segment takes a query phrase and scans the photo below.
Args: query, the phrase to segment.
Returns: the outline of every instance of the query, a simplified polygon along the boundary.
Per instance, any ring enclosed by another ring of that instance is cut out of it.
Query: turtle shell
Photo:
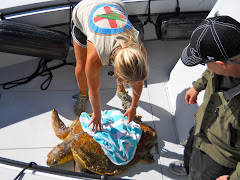
[[[110,160],[105,154],[100,145],[89,135],[85,133],[78,137],[73,140],[71,146],[74,160],[78,165],[76,171],[85,172],[81,169],[87,169],[87,170],[97,174],[103,175],[105,174],[112,175],[120,173],[129,167],[141,160],[142,161],[148,163],[153,163],[154,161],[151,156],[149,156],[151,148],[156,144],[157,140],[156,133],[154,129],[138,120],[133,120],[140,125],[142,130],[142,135],[137,147],[137,149],[133,159],[129,163],[125,165],[119,165],[113,164]]]
[[[64,141],[52,149],[52,151],[48,154],[47,165],[50,166],[55,166],[67,162],[73,158],[76,164],[75,171],[85,173],[90,171],[90,172],[102,175],[106,174],[113,175],[121,172],[140,161],[147,163],[153,163],[154,160],[150,153],[151,148],[156,144],[157,138],[156,131],[148,125],[143,123],[140,116],[136,116],[134,120],[137,123],[141,126],[142,132],[141,138],[138,144],[134,157],[128,164],[124,165],[117,165],[111,162],[111,160],[107,157],[99,144],[94,140],[92,136],[83,131],[79,118],[73,122],[70,127],[66,127],[59,117],[57,111],[53,109],[52,114],[52,125],[56,136]]]

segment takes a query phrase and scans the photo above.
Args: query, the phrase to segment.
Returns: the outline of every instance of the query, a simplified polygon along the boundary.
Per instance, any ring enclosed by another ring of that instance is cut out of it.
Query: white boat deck
[[[12,89],[6,90],[1,89],[0,106],[0,139],[1,143],[0,148],[0,157],[2,157],[25,162],[29,162],[33,161],[42,166],[46,166],[46,161],[47,155],[52,148],[61,142],[55,135],[51,126],[50,114],[54,107],[59,113],[64,122],[69,126],[73,120],[78,118],[73,111],[73,106],[75,102],[72,100],[72,96],[79,92],[75,78],[73,66],[66,66],[52,71],[53,75],[53,79],[48,89],[44,91],[40,90],[40,86],[46,77],[38,77],[27,84],[16,87]],[[184,148],[177,143],[176,131],[174,127],[166,84],[168,80],[170,71],[174,66],[178,59],[182,50],[186,45],[188,41],[156,41],[144,42],[149,57],[148,61],[150,68],[150,74],[147,80],[148,84],[143,91],[136,114],[143,116],[142,120],[153,127],[157,131],[158,139],[158,144],[151,151],[156,161],[155,163],[150,165],[139,162],[136,166],[121,174],[114,176],[117,177],[136,179],[145,179],[149,177],[153,179],[186,179],[186,177],[178,177],[174,175],[168,170],[168,166],[171,161],[181,159]],[[114,76],[112,77],[107,74],[109,70],[114,70],[110,67],[103,67],[101,74],[101,106],[102,110],[113,109],[118,109],[122,110],[121,103],[115,94],[116,90],[116,81]],[[39,59],[37,59],[6,67],[0,69],[0,83],[6,82],[31,75],[37,67]],[[71,161],[63,165],[55,167],[72,171],[75,163]],[[73,50],[70,50],[68,61],[75,62]],[[91,114],[91,108],[89,103],[87,106],[87,112]],[[131,88],[127,89],[131,92]]]

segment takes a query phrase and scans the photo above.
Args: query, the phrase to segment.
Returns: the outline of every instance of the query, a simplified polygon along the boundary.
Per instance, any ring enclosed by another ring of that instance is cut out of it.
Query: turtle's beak
[[[58,161],[52,161],[48,159],[46,163],[47,163],[47,166],[51,167],[57,165],[58,165]]]
[[[48,155],[47,162],[46,160],[47,166],[50,166],[51,167],[59,164],[59,160],[53,152],[51,151]]]

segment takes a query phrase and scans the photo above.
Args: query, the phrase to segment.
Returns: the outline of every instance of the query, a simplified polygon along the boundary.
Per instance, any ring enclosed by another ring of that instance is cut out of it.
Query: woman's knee
[[[85,65],[77,63],[76,62],[75,73],[76,74],[85,74]]]

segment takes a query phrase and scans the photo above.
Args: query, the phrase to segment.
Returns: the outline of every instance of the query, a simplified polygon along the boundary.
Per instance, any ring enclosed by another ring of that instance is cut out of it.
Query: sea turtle
[[[129,167],[135,164],[139,161],[142,161],[146,163],[153,163],[154,161],[153,157],[150,153],[150,149],[156,144],[157,140],[157,136],[155,130],[150,127],[142,122],[140,116],[136,116],[134,120],[136,123],[140,124],[142,131],[142,135],[137,147],[134,157],[128,164],[124,165],[117,165],[113,164],[110,160],[105,154],[101,147],[91,136],[84,132],[81,126],[79,119],[73,121],[70,127],[66,127],[60,119],[58,114],[56,110],[52,110],[51,120],[54,131],[57,137],[58,137],[64,141],[52,149],[52,151],[48,154],[47,165],[49,166],[53,166],[65,163],[73,158],[76,164],[75,169],[76,172],[86,173],[90,172],[102,175],[106,174],[111,175],[115,174],[120,173]]]

